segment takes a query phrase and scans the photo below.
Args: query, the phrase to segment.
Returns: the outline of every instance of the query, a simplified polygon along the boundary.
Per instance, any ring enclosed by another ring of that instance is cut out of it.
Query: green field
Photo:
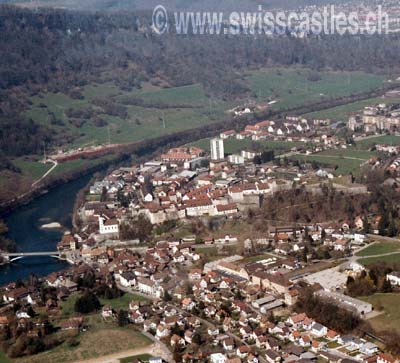
[[[113,99],[117,102],[124,103],[133,98],[154,103],[159,102],[170,107],[163,109],[128,105],[128,118],[124,120],[118,117],[106,115],[101,115],[109,124],[111,142],[116,143],[132,142],[203,125],[221,120],[225,111],[236,105],[242,104],[248,99],[248,95],[243,95],[244,99],[235,103],[209,98],[199,84],[163,89],[146,84],[140,89],[135,89],[131,91],[123,91],[111,83],[87,85],[83,89],[83,99],[72,99],[67,95],[59,93],[46,93],[31,97],[32,104],[26,115],[36,121],[43,124],[49,125],[49,113],[54,113],[57,119],[62,121],[64,125],[51,125],[52,128],[60,132],[65,131],[74,137],[74,146],[80,146],[108,142],[108,127],[97,127],[89,120],[80,127],[73,126],[64,112],[69,108],[84,108],[90,105],[90,101],[99,97]],[[256,101],[264,103],[272,98],[278,101],[272,108],[281,109],[327,98],[342,96],[364,91],[382,86],[384,77],[358,72],[318,72],[319,81],[309,81],[310,75],[316,73],[305,69],[270,69],[249,72],[245,77],[253,97]],[[164,116],[165,128],[162,121]],[[186,106],[181,109],[177,106]]]
[[[246,103],[249,98],[262,105],[271,100],[277,100],[272,109],[283,109],[325,99],[362,92],[382,86],[384,82],[384,77],[360,72],[334,72],[324,71],[319,73],[302,68],[272,68],[249,72],[241,76],[251,91],[251,94],[243,94],[243,100],[229,101],[208,97],[200,84],[168,88],[162,88],[146,83],[141,88],[130,91],[123,91],[111,82],[100,84],[93,83],[82,88],[83,99],[73,99],[66,94],[56,93],[42,93],[30,98],[31,104],[25,115],[41,124],[46,125],[59,134],[59,140],[70,138],[74,140],[66,145],[67,149],[97,144],[105,144],[109,139],[113,143],[129,143],[197,127],[222,120],[227,110]],[[126,105],[129,116],[125,119],[104,114],[99,114],[109,125],[97,128],[91,119],[86,120],[80,127],[74,125],[66,114],[68,108],[81,109],[91,107],[95,110],[101,110],[89,102],[100,97]],[[32,182],[44,174],[51,166],[24,159],[16,159],[15,164],[21,168],[24,183]],[[93,162],[79,160],[59,165],[51,175],[58,175],[78,168],[90,166]],[[230,139],[226,144],[226,153],[235,153],[250,145],[250,139],[239,142]],[[281,142],[268,142],[266,147],[276,150],[277,154],[288,150],[297,144]],[[339,173],[357,169],[358,165],[339,162]],[[141,106],[129,105],[129,101],[135,99],[147,103]],[[7,175],[0,174],[0,185],[7,185]],[[201,140],[198,145],[209,150],[208,141]],[[58,122],[50,125],[49,114],[54,114]],[[156,108],[156,103],[165,109]]]
[[[134,300],[137,301],[149,301],[146,298],[136,294],[125,293],[124,295],[119,298],[113,299],[100,299],[100,301],[102,305],[110,305],[113,309],[117,310],[122,309],[127,309],[129,305],[130,302]]]
[[[329,157],[317,154],[313,155],[295,155],[290,158],[292,159],[296,159],[302,162],[310,162],[315,161],[319,163],[329,165],[332,167],[337,167],[334,174],[339,175],[356,174],[360,172],[360,167],[363,161],[352,159],[346,159],[339,156]]]
[[[266,69],[268,70],[251,72],[247,78],[254,95],[257,97],[258,101],[275,100],[279,101],[272,107],[277,108],[283,108],[297,106],[310,102],[314,102],[340,96],[363,92],[377,88],[383,85],[384,77],[360,72],[315,72],[304,69]],[[311,74],[318,74],[321,80],[311,81],[309,80]]]
[[[390,265],[396,264],[400,264],[400,253],[393,253],[393,254],[385,256],[365,258],[360,259],[357,261],[366,266],[374,264],[381,262],[384,262]]]
[[[30,158],[17,158],[19,159],[14,159],[13,158],[12,163],[21,170],[23,176],[26,176],[32,179],[32,180],[36,180],[43,176],[52,166],[54,164],[44,164]]]
[[[272,141],[253,141],[249,139],[238,140],[234,138],[230,138],[225,140],[224,141],[224,150],[226,154],[230,154],[237,153],[243,150],[251,149],[253,147],[259,147],[261,151],[263,149],[275,150],[277,154],[288,151],[295,147],[300,147],[306,144],[299,142]],[[190,143],[191,146],[195,146],[204,149],[202,150],[210,151],[210,138],[202,139],[192,143]]]
[[[331,119],[331,120],[347,122],[349,117],[353,114],[361,112],[365,107],[380,103],[395,103],[400,101],[400,99],[393,98],[389,100],[382,97],[377,97],[351,103],[315,112],[307,113],[302,116],[309,119]]]
[[[108,127],[95,127],[89,120],[79,128],[69,123],[69,119],[64,112],[69,108],[84,108],[90,105],[90,101],[98,97],[114,99],[118,102],[131,98],[138,98],[145,101],[160,102],[164,104],[178,105],[185,104],[193,106],[192,108],[167,108],[163,110],[137,106],[128,106],[128,116],[126,120],[114,116],[102,115],[109,125],[111,143],[123,143],[136,141],[207,124],[222,118],[224,109],[222,102],[218,101],[209,102],[200,85],[195,85],[166,89],[148,88],[126,92],[120,90],[112,84],[104,84],[98,85],[94,84],[83,89],[84,100],[75,100],[64,94],[48,93],[30,98],[33,104],[25,115],[40,123],[48,125],[49,112],[54,113],[57,119],[62,121],[65,125],[51,125],[55,130],[62,131],[66,130],[75,139],[73,146],[83,146],[93,144],[104,143],[108,141]],[[165,121],[165,129],[162,120],[163,116]]]
[[[110,305],[113,309],[117,310],[122,309],[128,309],[129,304],[132,300],[141,301],[149,301],[146,298],[136,294],[125,293],[125,294],[118,298],[114,299],[106,299],[100,298],[100,302],[103,306],[106,305]],[[62,303],[62,315],[67,316],[74,315],[74,307],[76,299],[79,297],[79,294],[72,294],[67,300]]]
[[[380,136],[377,136],[362,140],[356,142],[357,146],[363,148],[367,149],[377,144],[385,144],[389,145],[398,146],[400,145],[400,136],[390,135],[384,135]]]
[[[384,312],[378,316],[368,320],[368,321],[372,326],[375,330],[380,331],[395,329],[400,334],[400,311],[399,307],[400,303],[400,294],[391,293],[383,294],[379,293],[371,296],[365,297],[361,297],[361,299],[368,302],[372,304],[375,310]]]
[[[372,245],[369,246],[356,254],[357,256],[364,257],[372,256],[394,252],[400,251],[400,239],[398,243],[395,242],[391,243],[390,242],[376,243]]]

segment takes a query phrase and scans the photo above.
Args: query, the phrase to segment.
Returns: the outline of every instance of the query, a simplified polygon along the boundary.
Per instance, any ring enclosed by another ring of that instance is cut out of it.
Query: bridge
[[[1,253],[0,256],[7,260],[11,262],[27,257],[48,256],[56,258],[61,259],[61,255],[60,252],[56,251],[48,251],[44,252],[26,252],[6,253]]]

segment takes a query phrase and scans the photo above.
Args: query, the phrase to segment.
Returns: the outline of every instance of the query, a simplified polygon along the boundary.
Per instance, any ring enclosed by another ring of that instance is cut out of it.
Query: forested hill
[[[134,10],[149,10],[160,4],[164,5],[169,10],[190,10],[195,11],[199,10],[206,11],[237,11],[241,10],[254,11],[258,8],[258,5],[262,5],[264,9],[275,8],[275,7],[291,9],[307,5],[330,4],[334,3],[345,2],[344,0],[239,0],[221,0],[217,1],[211,0],[87,0],[83,1],[79,0],[37,0],[32,2],[31,0],[0,0],[0,4],[18,4],[22,6],[52,7],[63,8],[72,10],[105,11]]]
[[[150,14],[142,12],[108,13],[92,13],[45,9],[33,11],[12,6],[0,6],[0,155],[22,155],[28,152],[39,153],[45,140],[47,144],[56,137],[45,126],[39,125],[21,116],[29,101],[28,97],[42,91],[69,93],[75,87],[81,87],[92,82],[112,82],[122,89],[128,90],[138,87],[147,81],[165,86],[179,86],[197,83],[202,86],[207,95],[219,99],[243,99],[249,91],[243,77],[244,73],[250,69],[263,67],[301,65],[314,69],[359,70],[389,74],[400,70],[400,35],[363,37],[347,36],[330,36],[302,39],[285,36],[274,38],[242,36],[178,36],[170,33],[160,36],[153,34],[150,28]]]

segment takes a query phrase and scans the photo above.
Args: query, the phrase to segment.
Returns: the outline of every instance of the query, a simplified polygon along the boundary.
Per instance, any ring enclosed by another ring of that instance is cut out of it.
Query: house
[[[230,351],[232,351],[233,350],[235,346],[234,342],[232,338],[228,338],[222,341],[224,342],[222,344],[225,350]]]
[[[136,285],[136,277],[134,273],[132,272],[125,272],[120,275],[120,284],[124,287],[131,287]]]
[[[368,355],[372,355],[377,353],[378,351],[378,346],[375,344],[371,342],[365,342],[365,343],[361,345],[360,349],[359,349],[361,353]]]
[[[328,329],[324,326],[320,324],[315,322],[311,327],[311,334],[312,334],[317,337],[322,337],[327,335]]]
[[[61,323],[61,329],[64,330],[78,330],[78,331],[82,328],[83,324],[83,317],[73,317],[75,318],[70,318],[70,319]]]
[[[399,363],[399,360],[392,356],[392,355],[384,353],[380,353],[382,354],[379,354],[377,359],[377,363]]]
[[[170,345],[173,347],[177,346],[178,347],[182,347],[186,345],[185,339],[184,339],[176,334],[175,334],[171,337],[170,341]]]
[[[266,360],[270,363],[279,363],[281,360],[281,358],[279,354],[275,351],[270,349],[268,349],[265,353]]]
[[[386,278],[389,282],[390,280],[391,285],[396,286],[400,286],[400,271],[395,271],[388,274],[387,274]]]
[[[101,314],[103,319],[105,319],[113,317],[113,310],[110,305],[106,305],[102,308],[102,312]]]
[[[148,361],[150,363],[163,363],[163,359],[160,357],[150,357]]]
[[[209,360],[210,358],[210,363],[226,363],[228,359],[227,356],[221,353],[214,353],[210,355]]]

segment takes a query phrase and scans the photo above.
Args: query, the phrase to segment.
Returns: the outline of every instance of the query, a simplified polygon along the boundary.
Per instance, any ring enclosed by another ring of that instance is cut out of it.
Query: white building
[[[244,164],[245,160],[243,156],[236,154],[232,154],[228,156],[228,161],[233,164]]]
[[[400,271],[395,271],[388,274],[387,275],[387,280],[394,286],[400,286]]]
[[[119,226],[118,221],[114,219],[110,219],[106,220],[102,217],[99,217],[99,233],[102,234],[116,234],[116,236],[119,232]]]
[[[214,160],[220,160],[224,159],[224,143],[223,139],[218,138],[214,138],[210,140],[211,159]]]

